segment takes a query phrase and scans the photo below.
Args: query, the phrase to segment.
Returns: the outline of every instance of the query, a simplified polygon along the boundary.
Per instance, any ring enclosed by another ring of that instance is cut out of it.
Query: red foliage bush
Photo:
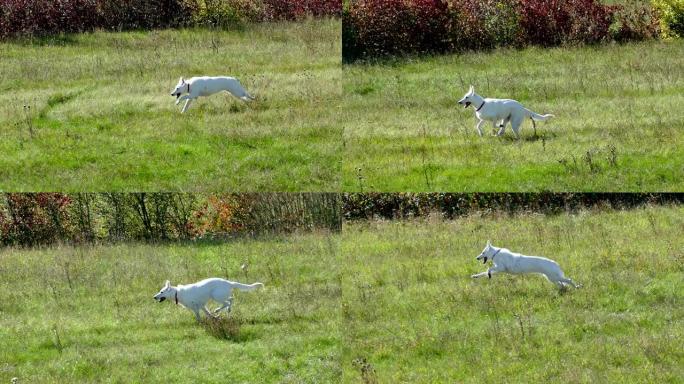
[[[523,35],[522,40],[527,43],[545,46],[553,46],[565,43],[595,43],[608,38],[608,32],[612,19],[610,7],[603,5],[597,0],[520,0],[520,24]]]
[[[56,193],[12,193],[6,195],[6,212],[0,211],[0,237],[3,245],[16,245],[29,246],[53,243],[58,239],[64,238],[70,225],[68,210],[71,200],[67,195]]]
[[[499,46],[522,46],[531,44],[545,46],[584,43],[598,43],[612,38],[621,39],[643,38],[652,34],[654,23],[645,10],[649,6],[633,7],[628,9],[605,5],[599,0],[351,0],[345,6],[343,13],[343,59],[347,62],[360,58],[413,53],[454,51],[474,49],[487,49]]]
[[[193,9],[192,4],[181,0],[95,0],[98,4],[98,16],[99,22],[97,26],[102,28],[118,30],[164,28],[170,28],[188,24],[192,18],[190,16]]]
[[[412,36],[412,10],[404,0],[361,0],[354,3],[346,15],[347,19],[342,23],[349,23],[354,26],[355,34],[354,38],[359,44],[360,51],[353,54],[360,56],[382,56],[414,51],[415,47]]]
[[[0,0],[0,38],[5,38],[17,35],[42,35],[59,32],[78,32],[92,29],[98,24],[96,0],[64,0],[60,1],[42,0]]]
[[[98,28],[117,30],[167,28],[190,25],[196,18],[194,13],[201,9],[199,0],[17,0],[0,0],[0,40],[15,36],[41,36],[62,33],[89,31]],[[217,1],[211,4],[220,3],[219,13],[208,18],[234,18],[236,14],[245,15],[253,22],[268,20],[297,20],[305,17],[340,16],[342,7],[341,0],[251,0],[233,3]],[[215,20],[215,25],[231,25],[230,20]]]

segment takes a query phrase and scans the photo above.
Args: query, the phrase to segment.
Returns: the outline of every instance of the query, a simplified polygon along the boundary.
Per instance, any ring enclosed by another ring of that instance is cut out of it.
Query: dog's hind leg
[[[230,313],[232,308],[233,299],[232,297],[230,298],[224,302],[224,304],[218,308],[214,310],[214,314],[218,314],[221,311],[225,309],[228,313]]]
[[[506,125],[510,122],[511,118],[511,117],[510,113],[509,116],[502,120],[502,121],[499,125],[499,131],[497,132],[497,136],[501,136],[504,133]]]
[[[579,288],[582,286],[578,284],[577,284],[569,278],[561,278],[560,281],[561,282],[565,284],[567,284],[571,285],[575,288]]]
[[[209,309],[205,306],[202,308],[204,312],[207,316],[207,317],[212,318],[216,318],[216,316],[209,311]]]
[[[511,119],[511,127],[515,135],[518,140],[520,138],[520,134],[519,130],[523,120],[523,116],[522,116],[516,115],[518,116],[513,116]]]

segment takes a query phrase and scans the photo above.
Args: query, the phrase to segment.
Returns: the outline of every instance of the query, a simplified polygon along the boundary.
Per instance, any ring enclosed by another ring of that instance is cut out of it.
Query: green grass
[[[343,357],[344,382],[389,383],[502,383],[586,383],[590,382],[659,383],[678,383],[684,377],[682,341],[684,337],[684,276],[683,207],[651,207],[629,211],[587,211],[574,215],[547,216],[532,214],[509,217],[473,216],[445,222],[438,219],[419,221],[355,223],[345,225],[342,243],[342,267]],[[496,245],[529,254],[543,255],[557,260],[567,275],[584,286],[562,292],[542,277],[499,275],[490,279],[470,279],[471,274],[487,270],[476,258],[488,238]]]
[[[0,252],[0,381],[7,384],[13,376],[26,383],[159,382],[303,383],[332,382],[341,374],[339,363],[339,311],[340,289],[338,271],[334,266],[339,236],[321,233],[258,241],[236,241],[221,245],[125,245],[70,248],[64,247],[36,250],[5,249]],[[168,277],[174,284],[192,282],[208,276],[221,276],[240,281],[262,281],[266,288],[255,292],[236,292],[232,314],[223,321],[213,326],[197,324],[192,313],[167,301],[160,304],[151,299]],[[246,261],[249,266],[246,274],[241,271],[240,265]]]
[[[344,134],[343,190],[348,191],[603,191],[678,191],[684,189],[684,143],[681,138],[684,127],[684,71],[680,58],[684,56],[684,40],[674,40],[591,47],[516,50],[504,49],[491,52],[408,59],[373,65],[361,64],[345,65],[343,70],[344,108],[349,115]],[[515,140],[509,126],[504,137],[493,137],[491,123],[484,127],[485,137],[476,136],[474,111],[456,105],[471,84],[485,97],[516,99],[535,112],[556,114],[556,118],[537,125],[538,136],[534,137],[530,121],[522,126],[522,141]]]
[[[70,35],[47,41],[0,43],[0,190],[27,191],[43,190],[84,191],[180,190],[187,191],[307,191],[334,190],[339,189],[342,123],[337,104],[340,98],[341,20],[330,19],[288,23],[251,24],[240,31],[184,30]],[[226,93],[199,99],[183,116],[170,93],[180,76],[190,77],[200,75],[233,75],[259,100],[248,106]]]

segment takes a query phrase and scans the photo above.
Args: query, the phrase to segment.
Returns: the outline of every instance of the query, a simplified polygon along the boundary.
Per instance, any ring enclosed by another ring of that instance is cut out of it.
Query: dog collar
[[[496,255],[501,251],[501,248],[499,248],[491,257],[490,259],[493,260]]]
[[[178,305],[178,293],[176,290],[175,295],[175,304]]]
[[[476,109],[476,112],[478,112],[482,109],[485,104],[485,103],[484,99],[483,102],[480,107]]]
[[[190,93],[190,85],[191,84],[187,83],[188,93]]]

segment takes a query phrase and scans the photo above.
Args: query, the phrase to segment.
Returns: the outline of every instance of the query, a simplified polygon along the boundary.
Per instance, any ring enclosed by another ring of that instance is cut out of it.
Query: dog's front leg
[[[185,104],[183,108],[182,109],[181,113],[185,113],[186,111],[189,107],[192,101],[192,99],[187,99]]]
[[[181,101],[190,99],[188,95],[184,95],[180,97],[175,101],[175,105],[178,105]]]
[[[476,126],[476,128],[479,134],[479,136],[483,136],[482,126],[485,122],[484,120],[480,120]]]
[[[477,274],[471,275],[471,278],[478,278],[482,277],[487,276],[489,271],[484,271],[486,272],[482,272]]]

